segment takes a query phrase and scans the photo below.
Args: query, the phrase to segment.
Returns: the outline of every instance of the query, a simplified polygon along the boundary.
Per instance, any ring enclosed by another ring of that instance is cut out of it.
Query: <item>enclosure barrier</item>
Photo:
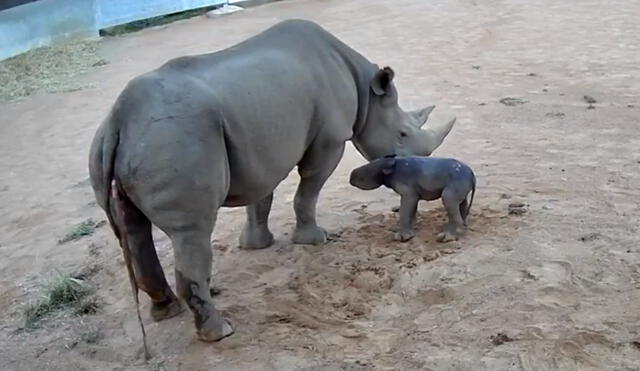
[[[97,37],[100,29],[106,28],[148,18],[209,6],[226,4],[228,0],[9,0],[4,3],[0,2],[0,61],[38,47],[49,45],[54,42],[69,39]]]

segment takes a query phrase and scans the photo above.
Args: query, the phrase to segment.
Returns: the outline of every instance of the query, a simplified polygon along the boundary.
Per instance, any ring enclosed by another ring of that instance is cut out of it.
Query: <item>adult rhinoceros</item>
[[[177,292],[193,312],[198,336],[202,341],[216,341],[233,333],[233,327],[214,307],[209,290],[212,261],[211,236],[219,207],[246,206],[248,217],[240,238],[240,246],[250,248],[265,248],[274,242],[267,223],[274,189],[297,166],[301,179],[293,202],[297,223],[292,239],[294,243],[319,244],[326,242],[326,231],[316,224],[315,209],[320,190],[341,159],[347,141],[351,140],[362,155],[370,160],[391,154],[406,155],[429,155],[439,146],[454,124],[455,119],[440,128],[421,129],[433,107],[407,113],[398,106],[398,94],[393,83],[393,70],[387,67],[381,69],[319,26],[309,21],[288,20],[228,49],[208,54],[176,58],[155,70],[137,77],[127,84],[98,130],[91,146],[89,166],[91,182],[98,203],[105,212],[123,248],[133,282],[151,297],[151,317],[160,320],[174,316],[181,311],[179,302],[167,283],[152,242],[151,225],[155,225],[170,237],[174,249]]]

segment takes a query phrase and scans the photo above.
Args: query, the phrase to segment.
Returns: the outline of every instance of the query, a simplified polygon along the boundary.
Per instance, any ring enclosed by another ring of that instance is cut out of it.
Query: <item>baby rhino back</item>
[[[454,182],[466,188],[471,189],[475,180],[474,174],[470,167],[460,161],[451,158],[421,157],[411,157],[401,158],[396,161],[396,165],[394,177],[401,181],[409,183],[421,193],[421,198],[427,200],[433,200],[439,198],[443,189]]]

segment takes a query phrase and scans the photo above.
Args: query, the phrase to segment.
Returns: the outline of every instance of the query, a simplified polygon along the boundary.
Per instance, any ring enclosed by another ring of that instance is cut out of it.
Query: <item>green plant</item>
[[[92,291],[88,285],[83,281],[67,276],[60,275],[48,284],[39,300],[26,306],[23,313],[26,328],[35,328],[43,318],[55,312],[63,310],[71,310],[76,315],[82,315],[95,313],[99,308],[99,304],[96,298],[90,295]]]
[[[60,245],[61,244],[82,238],[83,237],[92,235],[96,229],[104,225],[105,225],[105,221],[96,222],[96,221],[90,218],[73,227],[73,229],[69,232],[61,239],[58,241]]]

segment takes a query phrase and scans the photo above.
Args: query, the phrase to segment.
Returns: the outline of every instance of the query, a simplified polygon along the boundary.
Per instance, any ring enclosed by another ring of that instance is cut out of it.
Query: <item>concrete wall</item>
[[[42,0],[6,9],[0,13],[0,60],[16,55],[37,47],[48,45],[57,40],[63,40],[69,38],[76,38],[93,36],[97,35],[94,19],[94,1],[82,0]]]
[[[51,44],[56,41],[72,38],[83,38],[97,36],[100,29],[152,17],[206,6],[224,4],[228,0],[41,0],[0,11],[0,60],[8,58],[35,48]]]
[[[186,10],[199,8],[207,6],[226,3],[226,0],[94,0],[96,4],[96,23],[98,28],[105,28],[130,22],[136,20],[174,13]]]

